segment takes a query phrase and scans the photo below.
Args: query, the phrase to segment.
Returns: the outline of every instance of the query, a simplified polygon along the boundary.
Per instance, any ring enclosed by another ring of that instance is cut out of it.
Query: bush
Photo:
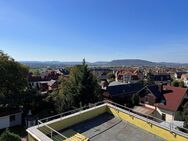
[[[179,87],[179,82],[177,81],[173,81],[172,84],[174,87]]]
[[[184,82],[182,81],[178,81],[176,80],[172,82],[172,85],[175,87],[182,87],[183,89],[184,86]]]
[[[21,138],[17,135],[13,133],[12,133],[7,129],[1,134],[0,139],[0,141],[21,141]]]
[[[184,82],[182,81],[179,82],[179,87],[183,87],[182,88],[184,87]]]

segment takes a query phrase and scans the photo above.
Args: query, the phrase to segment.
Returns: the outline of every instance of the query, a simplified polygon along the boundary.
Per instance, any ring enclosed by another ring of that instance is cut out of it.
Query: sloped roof
[[[0,117],[11,115],[18,114],[16,113],[21,113],[22,111],[18,109],[14,109],[10,110],[0,111]]]
[[[187,79],[188,77],[188,73],[186,74],[182,74],[181,79]]]
[[[165,86],[163,86],[164,93],[163,95],[165,99],[166,103],[165,101],[165,104],[158,103],[154,105],[156,106],[163,109],[175,112],[176,111],[177,111],[187,91],[187,89],[185,88],[175,87],[167,85]]]
[[[162,100],[163,99],[163,95],[162,94],[159,90],[159,86],[155,84],[153,85],[151,85],[147,86],[147,87],[152,94],[159,100]]]
[[[166,81],[171,80],[170,74],[162,73],[158,74],[155,74],[153,75],[154,79],[154,81]]]
[[[136,93],[137,92],[143,88],[143,84],[141,83],[132,83],[130,84],[124,84],[109,86],[107,89],[108,93],[112,96],[124,95],[132,93]]]

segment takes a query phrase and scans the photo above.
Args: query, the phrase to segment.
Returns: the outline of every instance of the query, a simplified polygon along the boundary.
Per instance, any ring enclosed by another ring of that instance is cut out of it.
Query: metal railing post
[[[53,135],[53,131],[51,130],[50,135],[52,140]]]

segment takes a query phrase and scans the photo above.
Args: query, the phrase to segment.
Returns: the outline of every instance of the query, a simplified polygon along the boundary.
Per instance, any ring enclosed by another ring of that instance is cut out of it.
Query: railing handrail
[[[60,117],[64,115],[66,115],[70,113],[71,114],[75,112],[79,111],[85,108],[90,108],[93,106],[86,105],[88,106],[85,106],[75,109],[65,112],[51,116],[41,119],[39,120],[42,121],[46,121],[44,120],[49,121],[49,119],[56,117]],[[102,101],[98,102],[91,105],[95,105],[93,107],[96,107],[97,104],[104,104],[105,102],[106,101]]]
[[[41,122],[42,121],[38,120],[39,123],[47,127],[48,128],[52,131],[64,138],[67,139],[69,138],[65,136],[57,131],[46,124]]]
[[[133,114],[138,113],[136,114],[141,115],[145,117],[149,117],[155,119],[156,119],[162,122],[167,122],[163,120],[156,117],[152,116],[148,114],[145,114],[135,111],[131,108],[129,108],[120,104],[107,100],[105,100],[106,102],[116,106],[117,104],[119,107],[123,107],[122,108],[127,110],[128,111],[132,112]]]
[[[157,122],[164,122],[164,124],[160,124],[161,128],[162,127],[168,128],[171,132],[172,131],[185,134],[187,136],[188,136],[185,132],[175,129],[174,126],[171,126],[175,123],[170,123],[153,116],[146,114],[145,114],[135,111],[131,108],[129,108],[125,106],[114,102],[109,100],[105,100],[103,101],[102,101],[92,104],[92,106],[89,105],[85,106],[72,110],[62,113],[52,116],[48,117],[38,120],[38,123],[41,124],[42,124],[57,134],[66,139],[67,139],[69,138],[65,136],[60,133],[49,126],[43,122],[41,121],[50,121],[48,120],[54,118],[56,119],[65,115],[67,116],[76,112],[80,111],[84,109],[84,110],[89,109],[89,108],[98,106],[103,104],[108,103],[117,107],[122,108],[122,109],[127,111],[131,113],[132,114],[137,114],[137,115],[145,118],[152,121],[152,122],[156,122],[157,125]],[[188,129],[187,129],[183,127],[176,126],[177,128],[182,129],[188,131]],[[164,125],[167,124],[167,126]],[[56,116],[57,118],[55,118]]]
[[[41,125],[45,126],[46,127],[50,130],[50,133],[52,131],[64,138],[69,140],[70,139],[59,132],[52,128],[46,124],[44,123],[46,122],[41,122],[45,120],[50,121],[48,120],[55,117],[59,118],[57,117],[61,117],[66,114],[73,114],[73,112],[77,112],[85,108],[88,108],[89,110],[89,108],[98,106],[100,104],[101,105],[105,103],[104,101],[102,101],[92,104],[92,106],[89,105],[78,108],[73,110],[62,113],[52,116],[38,120],[38,126]],[[52,140],[52,137],[51,138]]]
[[[129,110],[132,114],[138,113],[139,116],[140,114],[142,118],[143,116],[148,119],[152,121],[153,122],[157,122],[148,118],[149,117],[153,119],[155,119],[165,123],[169,125],[167,126],[160,124],[161,127],[166,127],[167,128],[171,131],[176,132],[174,133],[178,133],[182,135],[182,134],[187,136],[188,138],[188,134],[187,133],[174,128],[173,125],[175,124],[173,122],[171,123],[165,121],[155,117],[141,113],[134,111],[132,110],[134,109],[129,108],[119,104],[112,101],[106,100],[106,102],[116,106],[118,105],[119,106]],[[177,128],[185,130],[188,132],[188,129],[183,127],[177,126],[176,125]]]

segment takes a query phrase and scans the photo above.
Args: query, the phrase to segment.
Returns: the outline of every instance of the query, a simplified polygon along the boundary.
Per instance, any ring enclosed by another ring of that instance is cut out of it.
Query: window
[[[15,115],[11,115],[10,118],[10,122],[14,122],[15,120]]]
[[[162,120],[166,121],[166,114],[162,113]]]

